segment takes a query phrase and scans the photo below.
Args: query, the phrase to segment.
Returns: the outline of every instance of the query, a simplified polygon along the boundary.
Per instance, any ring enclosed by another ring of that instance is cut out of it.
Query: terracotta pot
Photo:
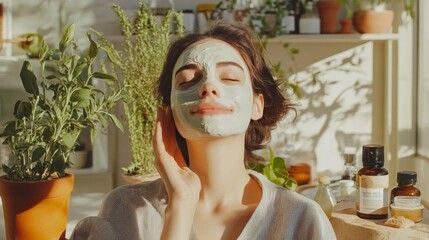
[[[384,33],[388,30],[392,23],[394,15],[393,11],[389,10],[385,10],[383,11],[355,11],[353,17],[353,23],[354,27],[358,32],[363,33]]]
[[[26,239],[38,240],[55,239],[65,239],[70,195],[74,184],[74,176],[71,174],[66,174],[65,178],[43,181],[34,181],[24,182],[10,181],[0,177],[0,195],[2,199],[3,209],[5,222],[6,234],[6,239]]]
[[[357,32],[355,31],[351,28],[353,23],[351,18],[347,18],[345,19],[341,19],[340,22],[341,28],[339,32],[339,33],[344,34],[353,34]]]
[[[318,13],[319,13],[321,27],[320,32],[323,33],[337,33],[338,15],[340,4],[338,0],[322,0],[317,2]]]

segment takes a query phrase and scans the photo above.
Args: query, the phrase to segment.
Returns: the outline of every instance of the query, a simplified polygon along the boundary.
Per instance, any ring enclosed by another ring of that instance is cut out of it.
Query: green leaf
[[[93,77],[100,79],[103,79],[115,81],[119,81],[116,78],[109,74],[108,74],[101,72],[95,72],[92,74],[92,78]]]
[[[96,115],[99,121],[103,127],[106,127],[107,125],[106,119],[105,118],[102,114],[98,113]]]
[[[263,173],[269,180],[278,185],[284,185],[282,184],[286,181],[282,178],[280,178],[276,176],[273,170],[270,166],[267,165],[263,170]]]
[[[75,68],[73,72],[73,76],[78,77],[82,74],[83,70],[87,67],[87,62],[85,61],[81,61]]]
[[[296,181],[294,179],[288,178],[284,184],[284,188],[285,187],[292,191],[295,191],[298,185]]]
[[[72,149],[74,146],[76,142],[75,141],[76,134],[74,133],[66,132],[62,134],[62,141],[67,148],[68,149]]]
[[[286,166],[283,158],[277,157],[275,157],[273,161],[272,166],[274,173],[278,176],[284,176],[286,172],[287,175]]]
[[[292,48],[291,50],[290,48],[290,53],[294,55],[299,53],[299,49],[297,48]]]
[[[96,43],[95,43],[91,37],[91,36],[88,32],[87,34],[88,38],[90,42],[90,45],[87,55],[90,59],[94,59],[98,54],[98,47]]]
[[[45,40],[42,40],[40,53],[39,54],[39,59],[41,59],[41,61],[45,61],[46,59],[46,57],[49,51],[49,48]]]
[[[122,124],[116,116],[112,114],[106,113],[106,114],[114,124],[115,126],[121,130],[121,132],[124,132],[123,126]]]
[[[53,51],[51,50],[47,53],[46,58],[45,60],[50,61],[59,61],[60,59],[60,55],[58,51],[57,50]]]
[[[89,100],[91,96],[91,90],[86,88],[82,88],[84,89],[79,89],[73,92],[73,93],[71,97],[71,101],[75,102],[80,101],[82,101]]]
[[[15,105],[14,109],[14,113],[13,113],[16,118],[21,119],[25,117],[28,118],[31,116],[32,108],[32,106],[30,102],[25,102],[18,100]]]
[[[60,52],[64,52],[65,49],[69,46],[73,39],[74,34],[75,26],[74,24],[70,24],[63,33],[62,37],[59,44],[59,48]]]
[[[37,83],[37,79],[33,71],[32,65],[28,61],[24,61],[23,65],[22,66],[20,74],[21,80],[23,84],[24,88],[26,92],[34,95],[38,95],[39,93],[39,91]]]
[[[91,128],[90,134],[91,142],[92,144],[94,142],[96,135],[96,129],[95,128]]]
[[[56,119],[57,117],[58,122],[62,122],[62,115],[61,111],[57,105],[53,105],[53,108]]]
[[[32,157],[32,162],[39,161],[41,158],[45,153],[45,149],[42,147],[41,146],[37,147],[37,148],[33,150]]]
[[[269,148],[269,160],[270,164],[273,164],[274,157],[275,157],[273,149],[270,147]]]
[[[78,102],[75,106],[75,107],[80,108],[85,108],[89,106],[91,102],[90,100],[82,100]]]
[[[52,163],[52,167],[54,171],[52,172],[57,172],[61,174],[59,175],[63,175],[64,173],[65,165],[65,161],[63,157],[58,155],[57,155],[53,157]]]
[[[109,59],[113,64],[121,66],[122,62],[121,64],[120,58],[118,52],[114,49],[111,48],[107,46],[101,48],[106,52],[106,53]]]
[[[16,131],[15,126],[15,121],[11,121],[7,122],[4,126],[4,129],[2,133],[1,132],[0,137],[4,137],[11,136],[15,135]]]
[[[11,168],[5,164],[2,164],[2,171],[7,174],[9,174],[9,173],[11,170]]]

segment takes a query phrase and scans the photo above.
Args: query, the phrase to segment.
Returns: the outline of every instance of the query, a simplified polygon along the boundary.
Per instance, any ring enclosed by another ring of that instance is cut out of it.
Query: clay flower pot
[[[26,182],[10,181],[0,177],[0,195],[2,199],[6,233],[6,239],[28,240],[65,239],[70,195],[73,189],[74,181],[74,176],[71,174],[67,174],[62,178],[44,181],[30,181]]]
[[[388,30],[392,23],[394,14],[391,10],[378,11],[374,11],[370,10],[371,11],[355,11],[353,17],[353,23],[354,27],[358,32],[363,33],[384,33]]]
[[[337,33],[338,15],[339,7],[340,9],[340,4],[338,0],[321,0],[317,2],[317,5],[319,16],[321,23],[321,27],[320,32],[323,33]]]

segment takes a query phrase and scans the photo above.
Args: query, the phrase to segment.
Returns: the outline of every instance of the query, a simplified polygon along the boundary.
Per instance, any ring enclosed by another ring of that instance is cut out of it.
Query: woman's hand
[[[155,165],[165,184],[168,193],[169,201],[193,201],[194,204],[199,198],[199,194],[201,187],[200,181],[197,175],[188,168],[181,152],[176,143],[175,133],[176,129],[172,115],[171,109],[167,108],[166,110],[158,109],[158,113],[153,143],[155,155]]]
[[[171,109],[167,108],[166,110],[158,109],[158,113],[153,141],[153,145],[155,154],[155,165],[163,180],[168,194],[168,205],[165,211],[165,219],[161,239],[189,239],[190,232],[192,227],[195,210],[199,197],[201,186],[198,176],[187,167],[182,154],[177,145],[175,134],[176,129],[172,115]]]

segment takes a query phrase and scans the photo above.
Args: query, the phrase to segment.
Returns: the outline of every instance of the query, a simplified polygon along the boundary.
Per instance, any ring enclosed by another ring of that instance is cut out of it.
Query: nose
[[[206,97],[211,95],[219,97],[219,90],[216,86],[211,83],[205,83],[201,88],[200,92],[199,93],[199,97],[202,98]]]

